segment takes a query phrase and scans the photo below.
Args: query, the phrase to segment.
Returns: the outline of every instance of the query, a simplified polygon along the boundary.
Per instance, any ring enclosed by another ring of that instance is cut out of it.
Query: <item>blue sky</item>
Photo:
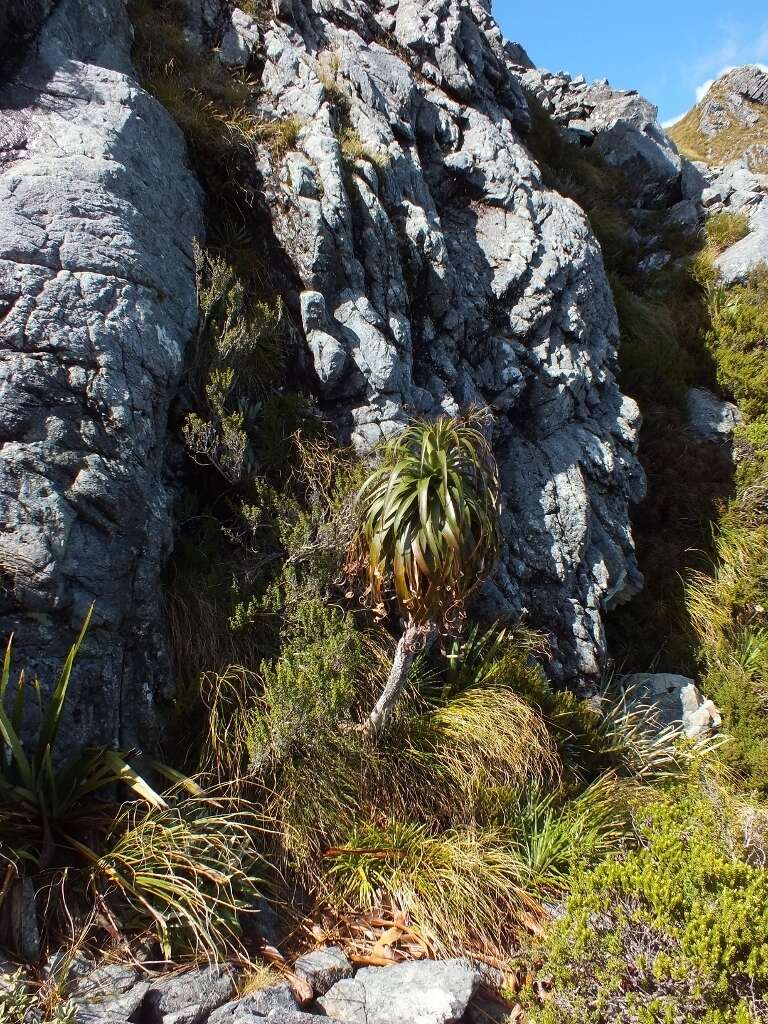
[[[662,122],[682,115],[694,104],[706,83],[727,67],[747,63],[768,63],[768,5],[765,0],[648,0],[643,5],[612,0],[493,0],[493,12],[507,37],[523,44],[535,64],[550,69],[585,75],[586,79],[607,78],[616,88],[634,88],[658,105]]]

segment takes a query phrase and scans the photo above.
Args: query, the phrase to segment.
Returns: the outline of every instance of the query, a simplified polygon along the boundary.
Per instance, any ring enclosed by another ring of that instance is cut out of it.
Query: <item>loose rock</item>
[[[737,426],[742,422],[742,416],[737,406],[719,398],[705,388],[690,388],[687,395],[687,404],[690,429],[700,440],[710,442],[728,442]]]
[[[449,1024],[461,1019],[482,980],[481,972],[466,960],[406,962],[385,968],[362,968],[353,978],[337,982],[317,1003],[324,1014],[352,1024],[401,1024],[407,1020],[410,1024]]]
[[[301,978],[308,982],[316,996],[323,995],[338,981],[352,977],[353,973],[352,965],[342,950],[336,947],[325,947],[304,955],[298,959],[294,965],[294,972]]]
[[[640,673],[623,676],[621,685],[631,693],[632,699],[642,700],[652,706],[650,718],[659,728],[679,727],[687,739],[695,739],[720,728],[722,721],[719,710],[712,701],[703,697],[692,679],[669,673]]]

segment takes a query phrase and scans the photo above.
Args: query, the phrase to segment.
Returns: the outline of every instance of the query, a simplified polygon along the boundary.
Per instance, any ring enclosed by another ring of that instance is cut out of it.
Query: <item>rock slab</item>
[[[0,595],[0,638],[16,633],[16,664],[50,687],[90,605],[94,605],[93,624],[76,669],[61,736],[63,745],[110,744],[151,747],[157,693],[170,676],[160,604],[159,575],[171,544],[170,493],[164,477],[167,416],[197,319],[192,243],[203,231],[201,194],[188,165],[182,134],[162,107],[139,86],[130,63],[131,30],[123,0],[60,0],[44,25],[25,62],[0,91]]]
[[[466,960],[406,962],[386,968],[362,968],[353,978],[337,982],[316,1004],[324,1014],[350,1024],[408,1024],[451,1024],[461,1019],[482,980],[481,972]]]

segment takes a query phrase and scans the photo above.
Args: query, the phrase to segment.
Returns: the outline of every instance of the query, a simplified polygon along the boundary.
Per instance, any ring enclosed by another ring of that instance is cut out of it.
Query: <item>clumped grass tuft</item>
[[[365,144],[352,128],[344,127],[339,134],[339,142],[343,159],[347,165],[354,165],[355,161],[360,160],[366,161],[371,164],[380,172],[385,170],[389,162],[388,155],[380,153]]]
[[[393,642],[380,627],[364,630],[350,613],[311,600],[286,611],[280,653],[251,674],[236,666],[206,679],[211,718],[210,769],[238,779],[239,793],[259,802],[274,831],[269,854],[289,887],[299,886],[309,899],[308,911],[344,918],[362,914],[403,915],[428,950],[444,954],[471,949],[501,952],[524,922],[541,915],[541,900],[563,890],[576,866],[594,862],[625,839],[628,827],[628,805],[636,784],[672,771],[670,749],[663,764],[657,743],[639,738],[639,726],[624,708],[612,712],[550,691],[529,656],[539,641],[497,629],[483,636],[475,630],[452,646],[448,666],[421,658],[411,684],[384,730],[372,734],[358,727],[388,670]]]
[[[85,932],[105,933],[112,938],[139,933],[155,941],[163,957],[241,954],[239,915],[251,907],[260,889],[255,867],[261,862],[254,839],[262,820],[224,787],[207,795],[194,780],[154,761],[149,766],[158,776],[173,780],[174,790],[160,794],[132,767],[130,753],[105,748],[87,749],[64,763],[57,763],[56,743],[75,662],[91,615],[69,653],[42,719],[35,747],[29,753],[19,738],[27,692],[22,672],[14,695],[9,688],[11,673],[11,642],[7,647],[0,675],[0,855],[4,865],[0,882],[0,922],[4,943],[27,957],[34,955],[18,925],[22,904],[29,890],[34,894],[32,907],[43,923],[43,940],[56,948],[62,931],[74,921],[86,920]],[[128,786],[132,799],[121,806],[117,801],[118,787]],[[13,709],[10,715],[3,708],[7,697]],[[39,684],[32,683],[29,691],[40,692]]]
[[[254,912],[264,870],[257,839],[264,826],[263,818],[224,790],[198,796],[185,796],[147,814],[144,808],[128,805],[118,814],[104,841],[103,852],[93,863],[93,884],[103,900],[122,921],[134,918],[147,921],[165,959],[185,957],[215,959],[225,953],[244,954],[241,935],[243,915]]]
[[[708,247],[716,256],[746,236],[749,232],[749,218],[745,213],[723,210],[711,216],[707,220],[705,229]]]

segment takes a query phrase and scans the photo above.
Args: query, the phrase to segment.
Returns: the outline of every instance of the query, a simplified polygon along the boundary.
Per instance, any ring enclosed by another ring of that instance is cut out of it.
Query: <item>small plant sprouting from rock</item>
[[[252,264],[245,268],[238,262],[238,249],[230,248],[220,255],[215,250],[197,251],[198,291],[201,315],[193,375],[199,394],[197,405],[202,411],[188,413],[182,432],[193,459],[212,465],[231,484],[239,483],[256,469],[253,444],[261,411],[259,397],[279,373],[282,365],[281,330],[282,306],[279,298],[271,305],[257,298],[258,290],[251,279],[256,270]]]

